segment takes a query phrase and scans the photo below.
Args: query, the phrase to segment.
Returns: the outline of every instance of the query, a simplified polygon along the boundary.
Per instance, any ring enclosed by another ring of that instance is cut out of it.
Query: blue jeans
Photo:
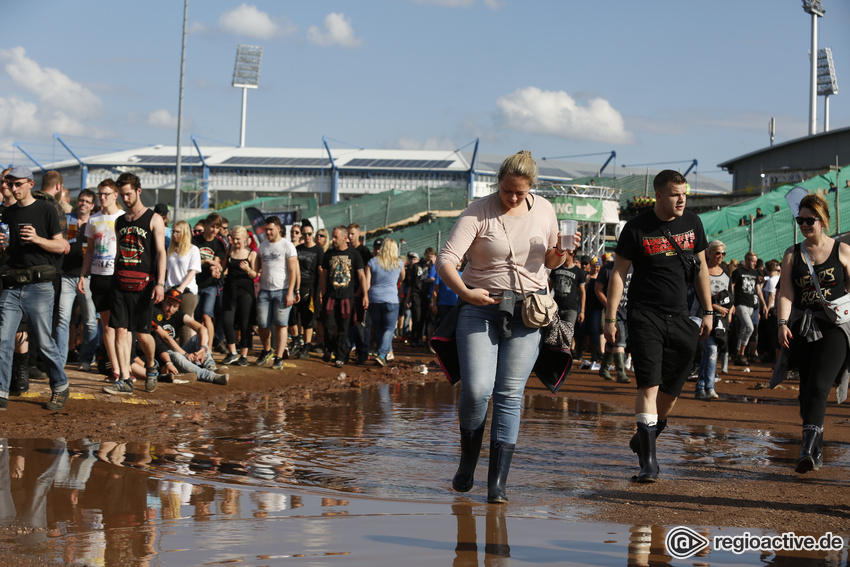
[[[191,373],[195,374],[198,380],[207,382],[211,382],[217,373],[211,369],[216,367],[210,351],[206,351],[204,361],[199,365],[188,360],[185,355],[175,352],[177,351],[167,350],[172,362],[177,369],[182,372]],[[200,348],[200,344],[199,335],[196,334],[188,340],[182,345],[182,349],[188,353],[192,353],[197,352]]]
[[[474,430],[484,426],[489,400],[493,396],[493,415],[491,427],[491,440],[514,444],[517,440],[524,387],[536,361],[540,346],[540,336],[539,329],[526,328],[519,313],[514,314],[511,324],[512,337],[501,338],[498,327],[498,305],[478,306],[466,304],[460,308],[456,333],[461,374],[461,391],[458,408],[460,427],[467,430]]]
[[[195,315],[196,319],[201,319],[203,315],[213,318],[215,317],[216,298],[218,293],[218,285],[212,285],[198,290],[198,304],[196,308]]]
[[[95,307],[92,298],[90,284],[90,278],[86,278],[85,286],[86,294],[80,294],[77,289],[78,277],[74,276],[62,276],[58,310],[58,319],[54,335],[55,340],[61,356],[60,362],[64,366],[67,360],[70,322],[72,317],[74,302],[79,296],[80,306],[83,322],[83,339],[82,343],[80,361],[91,363],[94,357],[97,346],[97,338],[98,328]]]
[[[698,373],[698,378],[695,388],[695,392],[713,390],[715,386],[718,353],[718,349],[714,337],[711,335],[703,341],[703,351]]]
[[[283,327],[287,327],[289,322],[289,317],[292,306],[286,307],[286,301],[287,289],[282,289],[270,290],[260,289],[256,301],[256,323],[259,328]]]
[[[51,334],[54,298],[54,286],[50,281],[21,286],[17,286],[4,289],[0,295],[0,397],[4,398],[8,397],[15,340],[15,335],[22,317],[26,316],[30,333],[34,334],[38,341],[40,351],[46,364],[52,392],[62,392],[68,388],[68,381],[60,357],[60,353]]]
[[[378,344],[378,356],[386,358],[387,353],[392,350],[392,341],[397,320],[399,303],[370,303],[369,309],[376,340]]]

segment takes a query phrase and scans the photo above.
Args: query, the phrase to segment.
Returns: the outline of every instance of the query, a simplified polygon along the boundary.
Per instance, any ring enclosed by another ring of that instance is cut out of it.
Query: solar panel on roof
[[[136,163],[151,164],[176,164],[176,156],[148,155],[136,155],[137,160]],[[181,164],[198,164],[202,162],[198,156],[181,156]]]
[[[379,169],[444,169],[450,167],[454,162],[451,160],[413,160],[391,159],[373,159],[357,158],[346,163],[346,167],[361,167],[365,168],[369,167]]]
[[[323,158],[292,158],[268,157],[234,156],[222,161],[221,165],[263,166],[318,166],[325,165],[329,162]]]

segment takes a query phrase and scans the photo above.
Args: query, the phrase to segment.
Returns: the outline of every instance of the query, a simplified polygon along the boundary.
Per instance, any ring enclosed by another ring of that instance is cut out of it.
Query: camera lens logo
[[[668,554],[675,559],[685,559],[691,557],[703,549],[710,544],[709,540],[700,534],[689,528],[684,526],[678,526],[671,529],[667,534],[665,540],[665,544]]]

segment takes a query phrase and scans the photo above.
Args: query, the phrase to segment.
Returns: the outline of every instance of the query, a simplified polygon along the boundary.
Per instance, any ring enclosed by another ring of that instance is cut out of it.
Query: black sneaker
[[[239,366],[245,367],[249,365],[249,363],[246,356],[239,356],[236,362]]]
[[[298,356],[299,359],[309,359],[310,355],[309,349],[305,348],[303,349],[302,349]]]
[[[237,362],[238,360],[239,362],[240,356],[236,353],[228,353],[227,355],[221,362],[222,365],[232,364]]]
[[[117,380],[114,384],[107,386],[103,387],[103,392],[114,395],[132,395],[134,391],[133,384],[128,380]]]
[[[325,352],[322,357],[322,360],[325,362],[330,362],[332,357],[332,353],[329,351],[325,351]]]
[[[8,403],[8,399],[6,398],[0,398],[0,411],[6,411],[7,409]]]
[[[220,354],[228,354],[229,351],[228,351],[226,342],[223,340],[221,341],[220,341],[215,345],[214,350]]]
[[[275,357],[274,360],[274,364],[273,362],[272,368],[276,370],[282,370],[284,366],[284,358],[280,357]]]
[[[50,401],[46,403],[43,407],[47,410],[52,411],[58,411],[62,410],[66,403],[69,397],[70,390],[71,389],[67,388],[60,392],[53,392]]]
[[[273,353],[272,349],[267,351],[263,351],[257,360],[255,364],[260,367],[264,366],[273,359]]]

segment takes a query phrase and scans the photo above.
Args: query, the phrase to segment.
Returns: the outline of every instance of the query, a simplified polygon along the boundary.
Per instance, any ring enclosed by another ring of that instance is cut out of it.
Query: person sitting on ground
[[[163,376],[174,375],[185,372],[194,374],[198,381],[227,385],[229,381],[229,375],[225,366],[216,371],[216,366],[209,349],[207,332],[204,325],[196,321],[192,316],[178,312],[183,299],[183,294],[178,287],[173,287],[166,291],[164,300],[154,307],[153,327],[157,359],[160,363],[160,378],[162,382]],[[189,340],[180,345],[178,339],[184,326],[190,327],[195,333]]]

